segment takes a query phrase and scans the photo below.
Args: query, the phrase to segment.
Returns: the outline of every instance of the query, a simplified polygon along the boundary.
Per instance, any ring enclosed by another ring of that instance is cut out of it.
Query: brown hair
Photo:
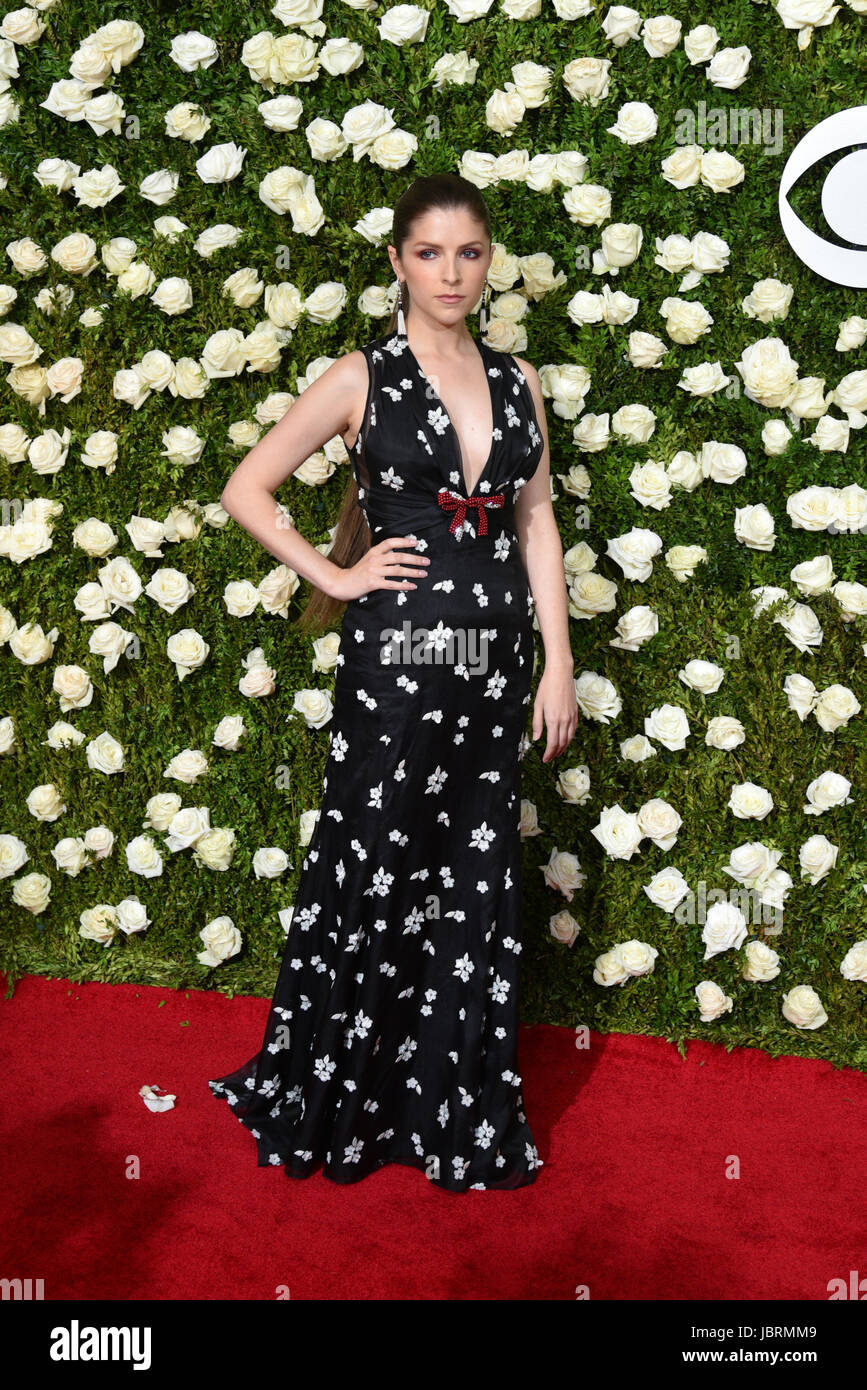
[[[394,208],[391,242],[399,255],[416,219],[433,209],[466,209],[484,228],[487,237],[491,241],[491,226],[487,206],[477,185],[454,173],[441,173],[417,178],[398,199]],[[359,502],[358,487],[350,468],[350,475],[338,515],[334,539],[327,558],[343,568],[351,568],[371,547],[371,532]],[[326,629],[336,622],[345,608],[345,603],[330,596],[311,583],[312,594],[301,614],[291,626],[306,633]],[[397,325],[398,300],[395,296],[395,303],[384,336],[392,335]],[[410,303],[409,286],[403,282],[403,300],[405,317]]]

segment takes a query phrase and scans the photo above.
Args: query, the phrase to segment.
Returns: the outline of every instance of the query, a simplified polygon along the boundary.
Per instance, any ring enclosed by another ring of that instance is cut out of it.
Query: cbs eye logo
[[[833,282],[855,288],[867,288],[867,105],[838,112],[823,120],[804,136],[789,156],[781,177],[778,198],[779,217],[787,240],[801,261],[816,273]],[[836,150],[859,145],[836,163],[826,176],[821,193],[821,208],[828,225],[837,236],[855,246],[843,246],[814,233],[793,210],[786,197],[797,179],[817,161]]]

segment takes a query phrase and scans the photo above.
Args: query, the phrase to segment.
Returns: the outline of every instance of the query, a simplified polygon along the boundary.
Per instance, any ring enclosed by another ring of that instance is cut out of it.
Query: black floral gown
[[[365,345],[370,384],[365,418],[352,452],[353,473],[374,541],[413,534],[431,563],[414,590],[378,589],[348,603],[343,616],[328,759],[319,816],[306,855],[262,1049],[240,1069],[208,1084],[256,1137],[259,1165],[282,1165],[288,1176],[305,1177],[320,1169],[336,1183],[354,1183],[388,1162],[413,1165],[446,1190],[514,1188],[535,1181],[540,1160],[525,1114],[517,1057],[521,901],[520,780],[533,664],[532,599],[513,524],[515,499],[537,468],[544,447],[529,386],[513,357],[477,341],[485,366],[495,424],[489,455],[475,489],[466,489],[458,435],[402,334],[394,332]]]

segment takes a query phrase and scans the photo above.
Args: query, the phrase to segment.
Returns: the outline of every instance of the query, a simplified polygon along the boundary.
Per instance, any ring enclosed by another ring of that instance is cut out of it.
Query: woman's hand
[[[546,762],[564,752],[574,736],[578,721],[578,710],[574,684],[574,669],[571,664],[565,666],[547,665],[540,680],[534,704],[532,735],[534,741],[542,735],[544,720],[548,733],[547,747],[542,761]]]
[[[340,601],[348,601],[362,596],[377,589],[403,589],[419,587],[410,579],[426,575],[430,562],[428,557],[417,555],[403,555],[401,547],[418,545],[417,539],[412,537],[390,537],[372,546],[356,564],[346,569],[339,569],[337,577],[329,591],[330,596]]]

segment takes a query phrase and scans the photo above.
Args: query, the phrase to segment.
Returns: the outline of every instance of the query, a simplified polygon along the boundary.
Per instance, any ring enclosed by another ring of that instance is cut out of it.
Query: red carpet
[[[2,1270],[5,1277],[44,1277],[46,1299],[273,1299],[284,1284],[292,1299],[574,1300],[576,1286],[587,1285],[591,1300],[827,1299],[828,1280],[867,1270],[863,1175],[867,1166],[867,1078],[862,1072],[703,1042],[690,1043],[686,1060],[663,1039],[594,1034],[589,1052],[575,1051],[571,1029],[542,1026],[521,1029],[519,1053],[528,1117],[544,1163],[534,1185],[511,1192],[443,1193],[410,1167],[388,1166],[356,1185],[340,1186],[318,1174],[302,1182],[255,1164],[255,1142],[206,1083],[250,1057],[260,1046],[268,1000],[130,986],[82,985],[28,976],[3,1008],[4,1148]],[[137,1094],[147,1083],[177,1094],[176,1109],[152,1115]],[[733,1154],[740,1162],[740,1178],[725,1176]],[[127,1176],[137,1158],[140,1176]]]

